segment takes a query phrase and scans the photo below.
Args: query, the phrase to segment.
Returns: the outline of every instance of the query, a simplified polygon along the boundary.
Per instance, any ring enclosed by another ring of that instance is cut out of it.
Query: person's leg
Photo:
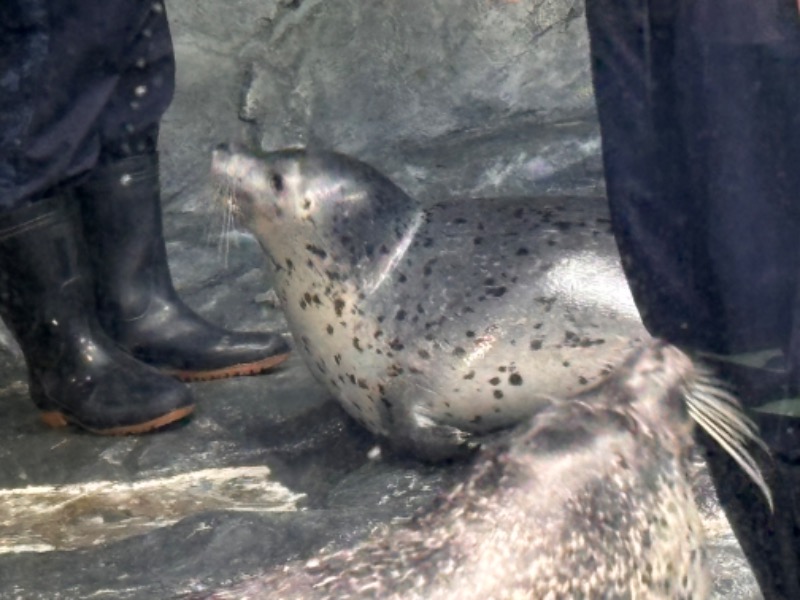
[[[4,0],[0,5],[0,134],[0,210],[18,207],[49,192],[51,188],[91,169],[97,162],[101,147],[97,123],[114,93],[119,79],[126,46],[134,30],[138,8],[147,3],[52,0]]]
[[[596,93],[603,139],[605,172],[616,234],[634,296],[651,333],[692,350],[720,353],[753,351],[773,346],[786,350],[797,368],[797,335],[798,286],[796,222],[779,205],[796,205],[796,145],[800,131],[797,127],[797,73],[787,78],[785,52],[774,66],[765,60],[763,43],[760,51],[714,47],[702,21],[669,10],[673,2],[588,0],[587,7]],[[767,598],[800,598],[796,475],[792,467],[779,459],[764,467],[775,490],[776,510],[772,515],[738,466],[707,437],[700,435],[721,501]],[[758,370],[736,389],[750,407],[770,400],[767,394],[788,388],[786,370],[775,380]],[[731,32],[761,33],[727,24],[720,30],[729,43]],[[774,446],[779,439],[765,430],[766,441]]]
[[[101,149],[95,125],[119,78],[116,69],[121,52],[118,42],[129,34],[128,16],[111,2],[11,1],[0,3],[0,169],[0,314],[20,345],[28,367],[30,394],[48,425],[59,426],[71,423],[101,434],[139,433],[162,427],[191,414],[194,400],[186,387],[127,355],[105,334],[97,320],[92,281],[73,195],[60,184],[92,167]]]
[[[668,338],[671,342],[711,351],[721,351],[723,346],[716,308],[717,292],[705,245],[706,215],[702,202],[691,194],[683,129],[674,99],[676,82],[671,76],[675,41],[672,2],[665,2],[655,9],[645,0],[588,0],[586,5],[595,93],[601,128],[605,176],[613,226],[626,274],[644,323],[653,335]]]
[[[143,7],[132,21],[136,24],[119,65],[120,73],[112,94],[99,117],[100,151],[99,164],[75,189],[81,203],[84,229],[95,276],[100,319],[106,330],[120,345],[137,358],[185,380],[198,380],[261,373],[284,361],[290,348],[280,335],[266,332],[232,332],[208,323],[188,308],[176,294],[170,276],[162,230],[158,155],[156,149],[159,122],[172,97],[175,69],[171,38],[164,6],[161,2],[133,4]]]

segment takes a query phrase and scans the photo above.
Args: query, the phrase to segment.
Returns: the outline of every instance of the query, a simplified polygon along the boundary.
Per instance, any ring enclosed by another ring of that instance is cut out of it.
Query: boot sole
[[[258,375],[270,370],[287,360],[291,353],[289,352],[282,354],[269,357],[256,362],[236,365],[222,368],[203,371],[189,370],[160,369],[161,373],[172,376],[183,382],[209,381],[240,376],[249,376]]]
[[[41,413],[41,419],[49,428],[61,428],[72,425],[98,435],[111,436],[117,436],[143,434],[157,430],[189,416],[196,408],[192,405],[177,409],[159,417],[139,424],[100,429],[86,426],[74,418],[60,411],[49,411]]]

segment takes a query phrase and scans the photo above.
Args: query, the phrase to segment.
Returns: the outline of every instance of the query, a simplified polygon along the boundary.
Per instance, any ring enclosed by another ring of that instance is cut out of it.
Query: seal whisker
[[[753,441],[764,451],[768,452],[767,446],[760,437],[757,425],[743,412],[737,399],[714,379],[706,377],[698,379],[690,389],[690,393],[697,402],[702,402],[704,406],[719,418],[715,420],[723,422],[736,432],[738,438],[743,440],[747,439]]]
[[[210,223],[206,230],[206,239],[209,244],[214,243],[217,248],[217,253],[222,259],[224,265],[227,269],[231,232],[235,229],[234,220],[234,212],[233,189],[229,183],[222,181],[217,181],[212,191],[212,195],[215,199],[214,208],[209,217]]]
[[[766,450],[766,445],[758,434],[755,424],[746,416],[735,397],[722,387],[713,384],[713,378],[700,370],[696,381],[690,382],[686,387],[684,396],[689,416],[733,458],[761,491],[767,500],[770,510],[774,510],[772,493],[765,479],[761,468],[746,446],[747,442],[755,443],[759,447]]]

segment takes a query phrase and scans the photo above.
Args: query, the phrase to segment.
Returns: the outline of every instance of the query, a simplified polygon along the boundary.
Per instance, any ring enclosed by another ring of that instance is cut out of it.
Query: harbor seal
[[[354,418],[397,448],[432,461],[458,454],[475,436],[508,427],[548,405],[550,398],[571,395],[599,380],[621,361],[632,344],[647,338],[623,275],[604,202],[596,198],[530,198],[457,200],[423,207],[371,166],[337,153],[297,149],[258,154],[222,147],[215,149],[212,168],[237,219],[256,236],[273,266],[275,288],[299,351],[311,370]]]
[[[467,478],[405,526],[386,526],[353,548],[320,554],[308,562],[294,562],[209,596],[215,600],[274,598],[285,600],[362,599],[439,600],[619,598],[706,599],[711,591],[702,527],[690,484],[693,422],[697,422],[725,447],[770,498],[766,485],[744,444],[758,439],[754,426],[743,414],[733,398],[677,348],[655,341],[638,349],[609,377],[572,398],[556,401],[502,440],[481,449]]]

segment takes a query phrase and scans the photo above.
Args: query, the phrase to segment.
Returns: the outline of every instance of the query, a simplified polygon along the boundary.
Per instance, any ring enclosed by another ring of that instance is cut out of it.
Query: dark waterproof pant
[[[652,334],[691,349],[734,354],[774,348],[783,351],[788,369],[794,370],[788,381],[797,385],[800,362],[800,17],[796,0],[694,0],[690,3],[665,0],[586,0],[594,79],[603,143],[603,156],[612,221],[628,279],[645,323]],[[776,508],[773,516],[737,466],[703,437],[720,498],[767,598],[800,599],[800,470],[785,457],[777,459],[769,476],[775,490]],[[798,429],[797,422],[764,433],[768,444],[778,444],[780,432]],[[759,405],[760,398],[741,398],[746,404]]]
[[[0,5],[0,211],[16,208],[59,184],[92,168],[101,160],[109,160],[155,147],[159,121],[171,101],[174,87],[174,64],[172,44],[163,2],[132,0],[1,0]]]

